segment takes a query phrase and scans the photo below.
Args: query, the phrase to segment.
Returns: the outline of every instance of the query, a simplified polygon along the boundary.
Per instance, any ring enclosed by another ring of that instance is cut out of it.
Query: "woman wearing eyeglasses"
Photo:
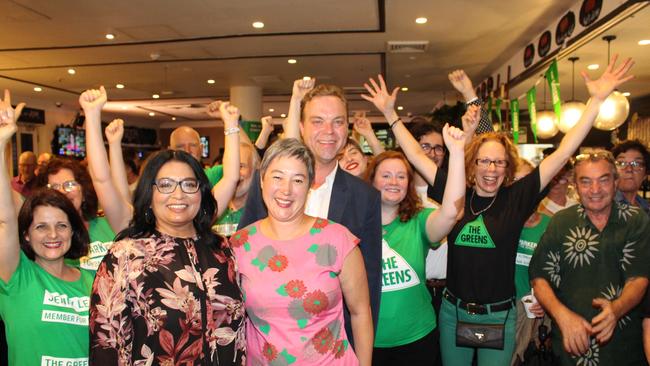
[[[166,150],[155,155],[148,162],[141,175],[135,194],[133,219],[127,228],[119,233],[113,246],[100,265],[93,286],[90,315],[90,360],[92,365],[139,364],[201,364],[240,365],[245,361],[243,330],[244,311],[241,292],[236,282],[234,260],[226,240],[211,232],[211,223],[216,211],[216,203],[210,191],[210,184],[199,162],[190,155],[181,151]],[[239,143],[237,133],[227,133],[237,128],[239,112],[236,107],[224,103],[219,107],[226,131],[226,154],[235,153]]]
[[[616,160],[616,166],[619,174],[618,187],[616,198],[617,201],[639,207],[644,210],[650,216],[650,205],[647,200],[637,194],[646,178],[648,173],[648,159],[650,159],[650,153],[645,145],[640,140],[626,140],[615,145],[611,151]]]
[[[24,202],[18,215],[14,209],[6,161],[3,157],[0,161],[0,251],[0,317],[5,321],[9,365],[62,364],[70,360],[83,364],[88,363],[88,320],[89,298],[93,277],[91,272],[66,264],[64,260],[79,258],[88,249],[88,234],[76,209],[63,194],[50,190],[37,190]],[[0,151],[4,151],[17,128],[16,121],[22,108],[22,103],[14,110],[11,105],[8,91],[5,91],[5,99],[0,101]]]
[[[532,173],[519,180],[513,181],[518,155],[516,149],[508,137],[495,133],[486,133],[474,138],[466,149],[467,189],[464,217],[457,223],[448,236],[449,249],[447,283],[440,315],[441,344],[444,365],[470,365],[475,349],[478,353],[478,365],[505,365],[510,363],[515,342],[515,330],[516,310],[514,306],[515,291],[514,284],[514,266],[519,237],[522,227],[539,202],[541,192],[566,163],[590,130],[602,103],[615,88],[633,77],[625,75],[634,63],[629,59],[617,68],[615,55],[605,73],[598,80],[591,80],[586,73],[582,73],[591,98],[579,122],[562,140],[557,150],[542,161]],[[479,330],[484,323],[504,328],[494,335],[493,348],[481,347],[490,333]],[[468,323],[461,327],[458,322]]]

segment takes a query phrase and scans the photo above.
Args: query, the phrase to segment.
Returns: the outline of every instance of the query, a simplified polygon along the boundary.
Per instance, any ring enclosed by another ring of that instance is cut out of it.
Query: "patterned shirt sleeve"
[[[529,265],[529,276],[531,281],[536,278],[543,278],[555,289],[559,288],[561,280],[561,241],[558,237],[557,232],[558,220],[553,217],[534,252]]]
[[[131,355],[133,338],[132,320],[130,314],[129,302],[127,298],[128,288],[128,269],[120,264],[126,261],[117,259],[111,251],[104,258],[96,274],[92,290],[89,326],[90,330],[90,349],[89,362],[93,365],[130,365],[132,361]]]
[[[629,228],[626,237],[620,261],[624,278],[627,279],[634,277],[649,277],[650,249],[650,221],[643,211],[638,210],[639,213],[629,218],[626,224]]]
[[[488,114],[487,108],[483,105],[483,101],[479,98],[478,98],[468,103],[467,102],[467,106],[473,105],[477,105],[481,107],[481,114],[479,123],[477,128],[475,132],[477,135],[488,132],[494,132],[493,127]]]

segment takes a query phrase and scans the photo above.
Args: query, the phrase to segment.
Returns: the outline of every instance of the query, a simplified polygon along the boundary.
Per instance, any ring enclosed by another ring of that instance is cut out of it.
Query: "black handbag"
[[[505,327],[510,310],[507,311],[504,323],[500,324],[483,324],[458,321],[458,306],[456,306],[456,316],[457,320],[456,331],[456,347],[487,348],[502,350],[504,349]]]

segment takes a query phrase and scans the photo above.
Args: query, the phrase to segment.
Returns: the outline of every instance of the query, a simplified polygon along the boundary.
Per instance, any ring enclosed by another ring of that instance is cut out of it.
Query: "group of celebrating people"
[[[650,249],[647,203],[636,195],[641,179],[645,179],[648,151],[641,143],[622,143],[611,153],[602,149],[572,157],[590,130],[604,99],[630,77],[631,59],[616,66],[616,55],[603,75],[595,81],[583,74],[591,99],[578,123],[536,167],[520,158],[508,134],[494,132],[466,73],[454,70],[448,78],[468,104],[460,126],[403,122],[394,109],[399,87],[390,91],[381,75],[365,84],[364,98],[380,110],[401,149],[384,151],[366,118],[356,115],[352,129],[369,143],[374,156],[367,157],[349,133],[347,101],[341,88],[308,80],[296,80],[281,138],[266,148],[272,125],[264,118],[262,133],[254,145],[239,127],[239,108],[227,102],[210,103],[207,113],[224,121],[225,146],[222,166],[202,168],[198,133],[185,125],[170,135],[170,149],[154,153],[143,165],[135,191],[129,191],[120,144],[124,128],[121,120],[112,121],[105,130],[109,148],[106,152],[101,129],[101,110],[108,97],[103,87],[84,91],[78,100],[86,115],[87,169],[74,160],[53,158],[39,172],[36,187],[22,202],[13,194],[5,158],[0,163],[0,284],[0,316],[5,323],[10,365],[471,365],[505,365],[526,363],[528,343],[535,343],[538,326],[549,326],[558,365],[644,365],[641,304],[648,284]],[[13,107],[8,90],[0,104],[0,148],[4,151],[14,132],[23,104]],[[579,203],[571,200],[565,191],[572,171]]]

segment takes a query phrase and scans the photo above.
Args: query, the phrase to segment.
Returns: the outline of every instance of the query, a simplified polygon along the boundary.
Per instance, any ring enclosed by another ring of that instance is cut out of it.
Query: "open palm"
[[[581,73],[584,79],[590,95],[594,98],[602,100],[607,98],[615,88],[634,77],[633,75],[626,75],[627,73],[634,64],[634,62],[629,58],[620,66],[616,68],[616,62],[619,55],[614,55],[611,60],[607,68],[600,78],[593,80],[590,79],[586,72]]]
[[[377,109],[385,115],[393,111],[396,99],[397,93],[400,87],[396,87],[390,94],[382,76],[378,75],[379,84],[372,78],[369,79],[371,85],[364,83],[364,86],[370,95],[361,94],[361,97],[366,100],[373,103]]]

